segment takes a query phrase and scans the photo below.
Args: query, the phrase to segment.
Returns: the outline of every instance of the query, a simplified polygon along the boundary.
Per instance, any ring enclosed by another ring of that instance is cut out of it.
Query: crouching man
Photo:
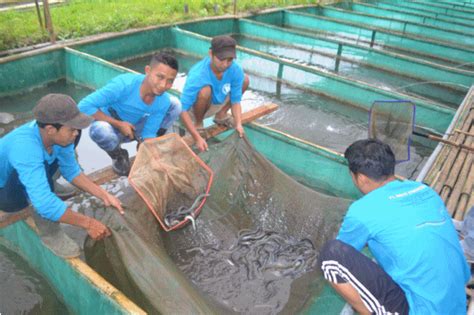
[[[319,263],[325,277],[340,295],[360,314],[466,314],[465,284],[471,275],[460,245],[456,232],[443,202],[436,192],[427,186],[418,182],[397,180],[394,176],[395,158],[389,146],[377,140],[360,140],[349,146],[345,153],[354,184],[365,195],[351,205],[344,219],[336,240],[330,241],[323,246],[320,255]],[[367,245],[376,262],[359,252]]]
[[[93,116],[96,121],[92,125],[89,132],[92,140],[112,158],[112,167],[115,173],[122,176],[127,176],[130,170],[130,164],[128,151],[122,148],[120,144],[134,140],[140,141],[164,135],[181,113],[181,102],[175,97],[165,92],[171,88],[178,72],[178,62],[174,56],[163,52],[154,55],[145,69],[145,75],[129,73],[120,75],[113,79],[105,86],[84,98],[79,104],[79,108],[83,113]]]
[[[56,221],[77,226],[86,230],[90,237],[97,240],[107,236],[111,233],[106,226],[97,220],[71,210],[54,192],[53,175],[58,168],[64,177],[77,187],[102,200],[106,206],[113,206],[123,214],[123,209],[119,200],[91,181],[81,170],[76,160],[74,149],[74,142],[78,134],[78,130],[84,129],[92,122],[92,118],[81,113],[73,99],[66,95],[60,94],[49,94],[40,99],[33,111],[35,120],[27,123],[15,129],[0,139],[0,210],[7,212],[19,211],[31,203],[38,214],[33,214],[44,243],[57,254],[64,257],[73,257],[79,255],[79,247],[63,233]]]

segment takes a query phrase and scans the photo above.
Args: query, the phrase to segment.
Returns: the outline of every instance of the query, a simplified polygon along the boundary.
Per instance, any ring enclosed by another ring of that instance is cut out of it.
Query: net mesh
[[[210,143],[210,151],[199,155],[214,171],[214,180],[209,197],[196,221],[197,229],[187,225],[170,233],[161,229],[141,197],[129,186],[122,186],[120,199],[126,208],[124,217],[112,210],[95,210],[89,205],[84,206],[85,211],[104,222],[112,230],[112,236],[96,243],[88,238],[85,247],[86,260],[91,266],[145,310],[150,313],[243,313],[252,314],[293,313],[302,311],[322,295],[325,282],[315,263],[321,246],[328,240],[334,238],[350,201],[318,192],[300,184],[276,167],[256,151],[246,138],[241,139],[235,133],[219,143]],[[262,266],[253,264],[261,261],[266,251],[279,244],[285,245],[294,241],[304,250],[309,241],[314,247],[315,256],[302,267],[301,262],[307,256],[299,250],[285,250],[281,247],[279,256]],[[325,313],[335,313],[328,308],[338,305],[337,298],[325,296]],[[249,243],[235,251],[236,244]]]
[[[415,106],[411,101],[375,101],[372,106],[369,115],[369,138],[381,140],[383,142],[388,144],[394,153],[397,163],[409,161],[410,159],[411,136],[414,130]]]
[[[141,144],[129,176],[129,181],[143,199],[150,210],[166,231],[172,230],[182,227],[189,217],[195,218],[199,213],[205,201],[211,185],[213,175],[212,171],[186,144],[179,136],[173,133],[162,137],[148,140]]]

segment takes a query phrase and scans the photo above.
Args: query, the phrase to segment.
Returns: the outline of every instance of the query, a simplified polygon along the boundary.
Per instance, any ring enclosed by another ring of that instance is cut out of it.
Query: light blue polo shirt
[[[57,221],[63,215],[67,208],[66,204],[53,193],[49,185],[44,165],[45,160],[50,166],[57,158],[59,166],[59,169],[64,178],[70,182],[82,172],[76,160],[74,150],[74,143],[64,147],[57,145],[53,145],[51,154],[48,153],[44,147],[36,121],[32,121],[21,126],[15,129],[0,139],[0,187],[4,187],[11,173],[16,170],[21,182],[25,187],[26,191],[31,203],[40,216],[53,221]]]
[[[88,115],[94,115],[99,109],[106,114],[110,116],[109,107],[113,108],[121,119],[135,125],[143,118],[147,118],[141,136],[145,139],[155,137],[170,106],[170,98],[167,92],[155,97],[154,101],[150,104],[146,104],[142,99],[140,95],[140,88],[145,77],[143,74],[123,74],[114,78],[105,86],[84,98],[78,105],[80,111]]]
[[[206,86],[211,86],[212,92],[212,104],[223,104],[228,94],[230,93],[230,100],[232,105],[240,103],[242,96],[242,88],[244,80],[244,73],[240,65],[238,65],[234,60],[231,65],[223,74],[221,79],[219,81],[211,69],[211,60],[209,56],[196,64],[189,71],[183,91],[181,95],[182,111],[188,111],[194,104],[201,89]]]
[[[443,202],[437,193],[424,184],[412,181],[399,181],[395,180],[369,193],[351,205],[345,217],[337,238],[360,251],[366,244],[379,264],[405,292],[411,314],[466,314],[465,284],[471,275],[450,217]]]

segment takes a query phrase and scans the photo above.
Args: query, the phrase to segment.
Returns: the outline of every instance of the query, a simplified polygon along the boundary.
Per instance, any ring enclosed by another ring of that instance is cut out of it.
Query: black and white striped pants
[[[336,284],[345,283],[349,283],[357,290],[361,297],[363,302],[369,311],[374,314],[408,314],[409,308],[404,292],[381,267],[351,246],[338,240],[333,240],[326,243],[321,250],[319,261],[320,266],[326,280]]]

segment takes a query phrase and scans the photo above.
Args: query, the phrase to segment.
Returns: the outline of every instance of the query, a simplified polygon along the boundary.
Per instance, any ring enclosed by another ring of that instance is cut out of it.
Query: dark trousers
[[[13,170],[8,179],[4,187],[0,188],[0,210],[7,212],[15,212],[21,210],[29,205],[28,196],[25,187],[21,182],[17,173],[16,170]],[[52,191],[54,191],[53,175],[57,171],[58,167],[58,162],[56,159],[50,166],[45,160],[44,165],[48,182]]]
[[[409,307],[404,292],[382,268],[366,256],[351,246],[338,240],[333,240],[326,243],[320,252],[319,265],[327,281],[337,284],[344,283],[349,283],[358,291],[364,304],[372,314],[409,314]]]

